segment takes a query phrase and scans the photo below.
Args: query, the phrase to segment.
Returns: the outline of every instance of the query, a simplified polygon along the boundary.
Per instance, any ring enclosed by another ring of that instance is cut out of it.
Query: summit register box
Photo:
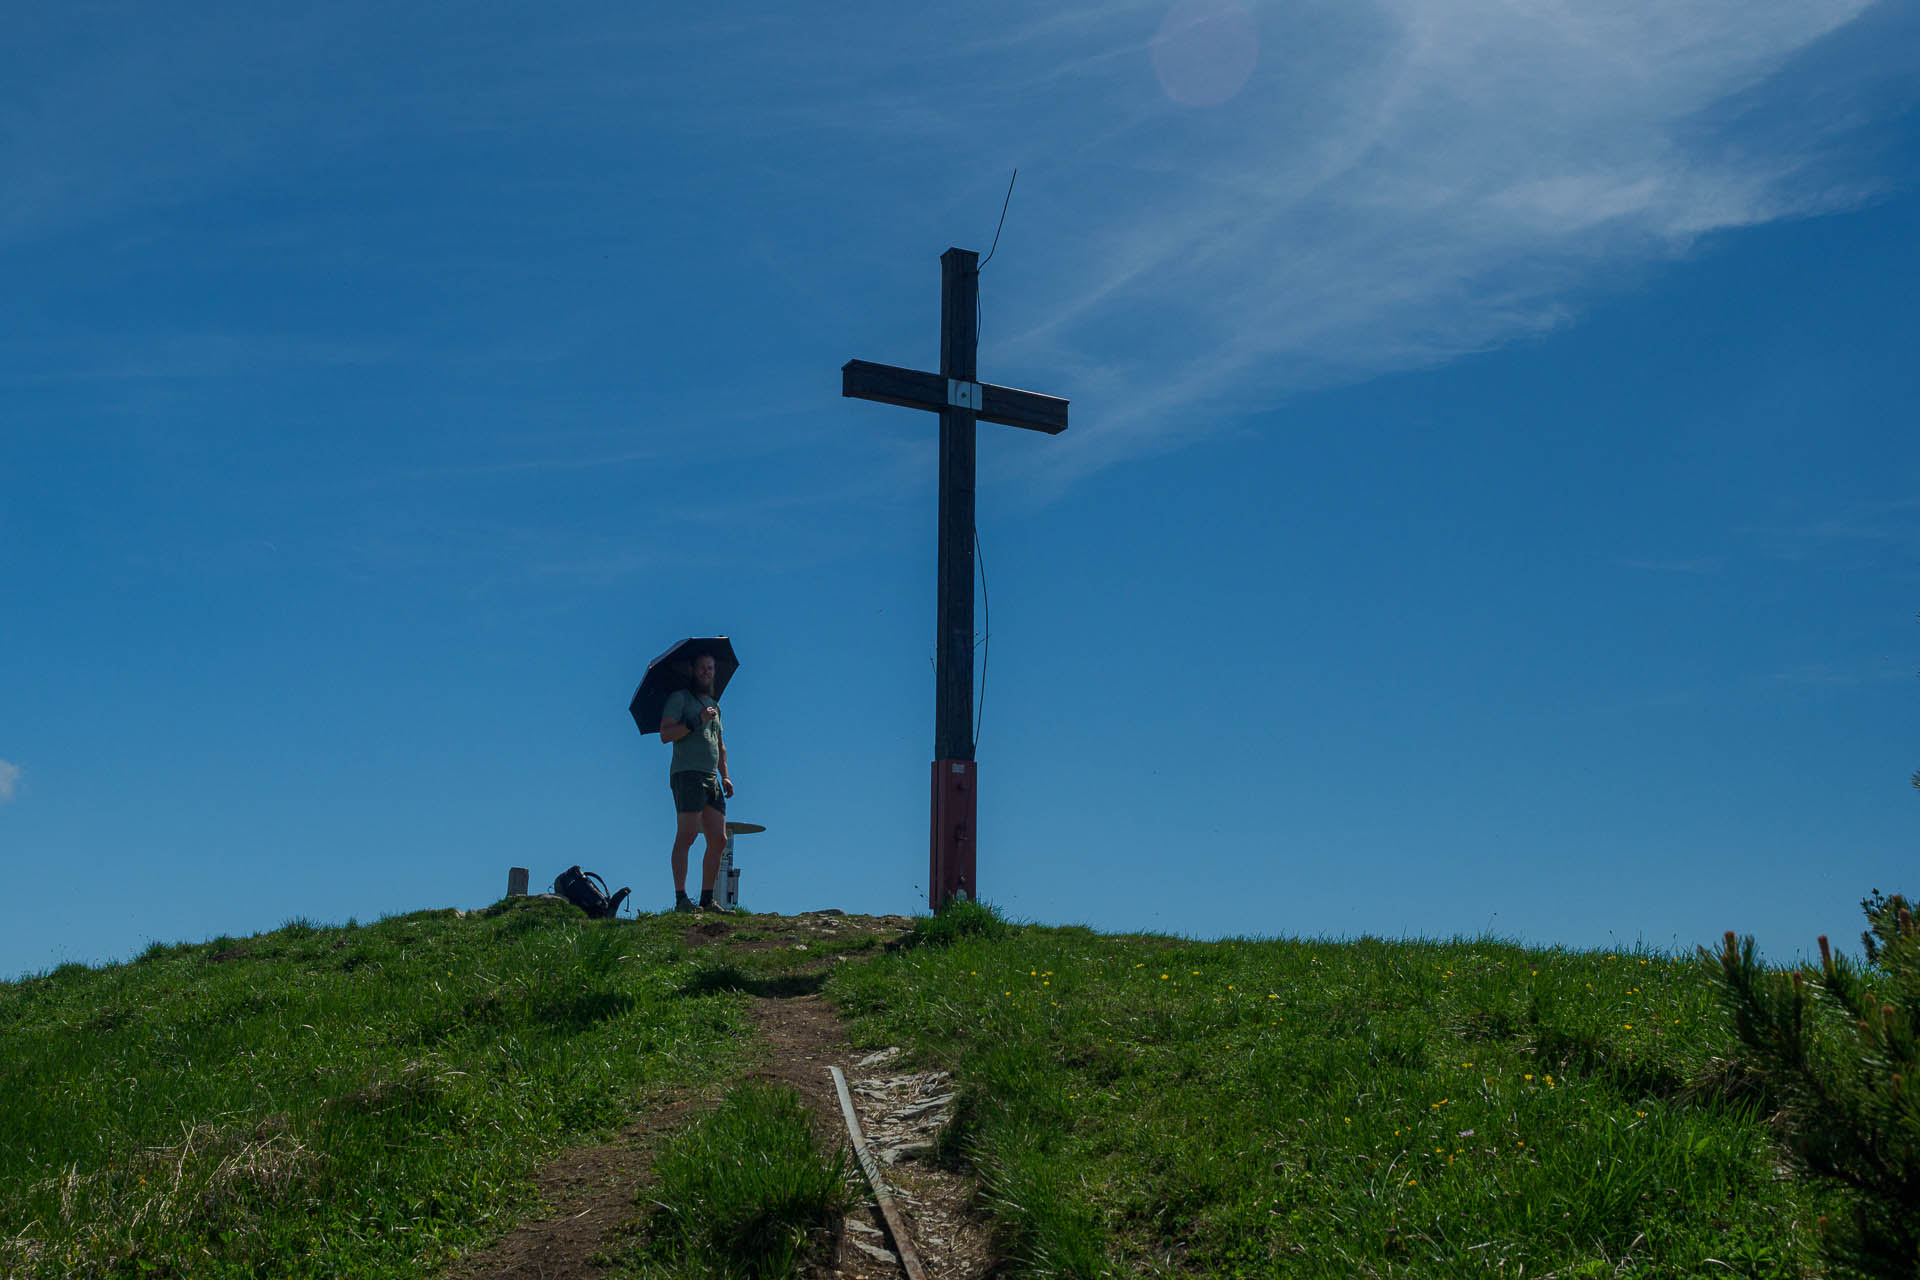
[[[734,841],[736,835],[763,833],[766,829],[764,825],[745,822],[728,821],[725,825],[726,839],[714,887],[716,901],[728,910],[739,910],[739,893],[740,871],[734,864]]]

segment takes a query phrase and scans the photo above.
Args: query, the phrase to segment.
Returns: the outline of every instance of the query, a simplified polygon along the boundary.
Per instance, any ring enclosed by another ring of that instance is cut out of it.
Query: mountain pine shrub
[[[1868,915],[1864,966],[1833,953],[1826,936],[1819,937],[1820,964],[1789,971],[1769,970],[1757,962],[1753,939],[1728,931],[1718,956],[1701,948],[1702,961],[1712,969],[1748,1060],[1782,1104],[1774,1126],[1796,1170],[1840,1187],[1849,1211],[1840,1219],[1821,1218],[1823,1244],[1831,1262],[1844,1272],[1887,1280],[1920,1280],[1920,930],[1904,897],[1875,892],[1861,904]]]

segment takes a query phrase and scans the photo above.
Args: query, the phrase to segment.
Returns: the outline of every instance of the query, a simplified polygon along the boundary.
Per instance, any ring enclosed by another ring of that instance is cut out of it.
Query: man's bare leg
[[[689,851],[701,827],[701,813],[677,812],[678,825],[671,856],[671,867],[677,896],[684,894],[689,860]]]
[[[702,897],[714,892],[715,885],[725,842],[725,815],[723,811],[708,805],[698,817],[698,822],[706,837],[702,874]],[[681,815],[683,819],[694,815]],[[688,835],[689,846],[692,837]]]

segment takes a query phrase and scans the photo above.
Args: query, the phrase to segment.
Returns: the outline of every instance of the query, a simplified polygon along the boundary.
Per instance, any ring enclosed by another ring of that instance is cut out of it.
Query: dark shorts
[[[717,774],[687,771],[671,773],[670,780],[676,811],[682,813],[699,813],[709,806],[725,813],[725,799]]]

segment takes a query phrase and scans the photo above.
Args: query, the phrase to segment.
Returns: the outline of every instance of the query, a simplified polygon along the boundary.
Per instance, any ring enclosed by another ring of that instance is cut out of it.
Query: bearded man
[[[674,746],[669,775],[678,823],[671,858],[676,911],[690,912],[696,909],[686,892],[689,852],[697,834],[704,832],[706,838],[698,909],[709,913],[726,910],[715,900],[714,889],[725,841],[725,801],[735,793],[728,771],[719,708],[714,698],[715,660],[711,654],[699,654],[692,661],[692,688],[671,693],[666,702],[660,727],[661,742]]]

